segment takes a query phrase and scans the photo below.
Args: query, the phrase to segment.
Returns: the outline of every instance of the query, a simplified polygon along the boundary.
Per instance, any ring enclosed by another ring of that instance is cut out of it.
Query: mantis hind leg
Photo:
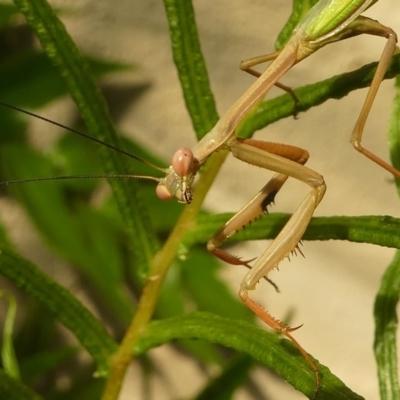
[[[355,149],[380,166],[385,169],[396,177],[400,179],[400,171],[395,168],[372,152],[362,146],[361,142],[364,131],[365,124],[380,85],[389,66],[392,57],[396,49],[397,39],[397,35],[392,29],[382,25],[377,21],[364,17],[359,17],[352,23],[355,25],[353,29],[355,34],[367,33],[373,35],[387,38],[387,42],[384,48],[375,73],[361,111],[352,133],[350,141]]]

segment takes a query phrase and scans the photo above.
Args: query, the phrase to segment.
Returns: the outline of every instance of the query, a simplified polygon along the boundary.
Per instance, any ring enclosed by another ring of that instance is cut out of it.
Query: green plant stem
[[[112,358],[110,372],[102,398],[104,400],[117,400],[128,367],[132,360],[133,351],[137,342],[145,330],[153,315],[164,279],[178,252],[179,246],[185,236],[196,224],[197,216],[207,193],[211,186],[228,154],[228,152],[223,151],[214,155],[207,164],[199,180],[195,190],[193,202],[184,209],[177,222],[174,229],[169,236],[162,249],[158,252],[154,258],[150,275],[143,289],[138,305],[137,310],[129,326],[118,350]]]

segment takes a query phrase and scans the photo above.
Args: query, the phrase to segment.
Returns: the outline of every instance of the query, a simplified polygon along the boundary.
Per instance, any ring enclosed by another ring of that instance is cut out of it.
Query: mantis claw
[[[290,332],[288,333],[293,332],[297,330],[303,326],[303,324],[299,325],[295,327],[292,327],[288,325],[286,327],[283,331],[280,331],[283,333],[288,332]]]

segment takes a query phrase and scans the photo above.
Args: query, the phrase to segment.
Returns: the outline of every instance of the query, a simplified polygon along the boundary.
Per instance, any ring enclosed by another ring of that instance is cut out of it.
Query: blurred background
[[[254,295],[275,317],[282,318],[290,311],[294,311],[293,325],[305,324],[294,335],[307,351],[328,367],[353,390],[368,399],[378,399],[378,385],[373,354],[373,304],[382,274],[394,255],[394,250],[370,245],[333,242],[304,242],[302,249],[305,256],[283,261],[270,276],[280,289],[280,295],[262,281]],[[121,0],[117,3],[101,0],[61,1],[50,2],[66,12],[61,16],[67,28],[83,53],[132,65],[134,69],[103,80],[103,87],[118,88],[107,92],[110,107],[120,129],[168,161],[178,147],[195,145],[195,136],[184,104],[180,87],[172,59],[166,19],[162,2],[153,0]],[[389,215],[400,218],[399,199],[391,176],[355,151],[349,143],[350,135],[366,94],[366,90],[360,90],[339,101],[331,100],[293,118],[282,120],[257,133],[256,138],[295,145],[308,150],[310,154],[308,166],[324,175],[328,188],[324,200],[315,212],[317,216],[342,215]],[[220,116],[248,87],[255,78],[240,71],[238,65],[241,60],[273,51],[276,36],[290,15],[292,2],[288,0],[219,0],[195,0],[194,4],[201,42]],[[363,36],[328,46],[298,65],[281,80],[284,84],[293,87],[315,82],[339,73],[352,70],[379,59],[385,39]],[[230,157],[204,203],[208,209],[215,212],[237,211],[265,184],[271,173],[250,167]],[[166,346],[151,352],[163,373],[163,378],[155,379],[153,399],[188,398],[200,388],[205,378],[201,368]],[[386,81],[382,85],[367,125],[364,142],[365,146],[387,160],[388,152],[386,135],[394,92],[393,81]],[[52,259],[36,237],[28,231],[25,219],[17,213],[6,212],[5,218],[19,244],[30,257]],[[308,190],[296,182],[289,182],[278,195],[269,212],[292,212]],[[253,376],[271,398],[299,399],[304,397],[279,380],[264,376],[265,371],[256,368]],[[399,5],[395,0],[385,0],[376,5],[365,14],[400,32]],[[72,101],[65,99],[39,113],[68,125],[69,113],[74,112]],[[134,366],[124,388],[122,399],[141,399],[140,380]],[[223,270],[223,277],[236,293],[246,271],[227,266]],[[267,241],[243,245],[234,251],[244,257],[256,257],[267,247]],[[33,120],[32,131],[43,141],[43,124]],[[252,398],[243,392],[237,394],[236,399]],[[271,97],[282,93],[278,89],[272,89]],[[74,279],[66,277],[64,282],[68,286]]]

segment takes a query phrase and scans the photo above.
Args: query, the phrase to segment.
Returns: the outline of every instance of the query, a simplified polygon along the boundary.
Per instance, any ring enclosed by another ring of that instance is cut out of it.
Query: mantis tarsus
[[[208,243],[208,250],[229,263],[248,265],[218,248],[234,232],[264,212],[266,207],[285,182],[289,176],[308,184],[312,189],[299,206],[288,223],[264,254],[259,258],[246,276],[241,286],[240,297],[263,321],[289,338],[296,346],[315,372],[316,379],[315,396],[320,386],[320,381],[318,368],[305,351],[291,336],[291,332],[298,328],[291,328],[271,316],[248,296],[248,290],[254,289],[256,283],[289,254],[295,251],[314,210],[321,200],[325,191],[325,186],[322,176],[302,165],[308,160],[308,152],[292,146],[249,140],[240,140],[235,138],[235,130],[238,124],[252,107],[263,98],[271,87],[294,65],[324,45],[363,33],[386,37],[388,41],[383,53],[378,69],[352,136],[352,141],[356,147],[370,158],[397,176],[399,172],[360,146],[362,131],[372,102],[397,41],[395,33],[377,22],[359,15],[377,1],[349,1],[330,0],[319,2],[307,15],[301,24],[296,28],[291,39],[281,52],[255,59],[245,65],[246,69],[260,62],[275,60],[259,78],[234,104],[211,131],[191,150],[185,148],[178,151],[173,158],[172,165],[168,170],[160,170],[166,173],[166,177],[158,180],[157,194],[164,199],[175,197],[182,202],[189,203],[192,197],[191,184],[199,168],[213,152],[226,147],[238,158],[246,162],[278,172],[257,196],[220,230],[214,236]]]

